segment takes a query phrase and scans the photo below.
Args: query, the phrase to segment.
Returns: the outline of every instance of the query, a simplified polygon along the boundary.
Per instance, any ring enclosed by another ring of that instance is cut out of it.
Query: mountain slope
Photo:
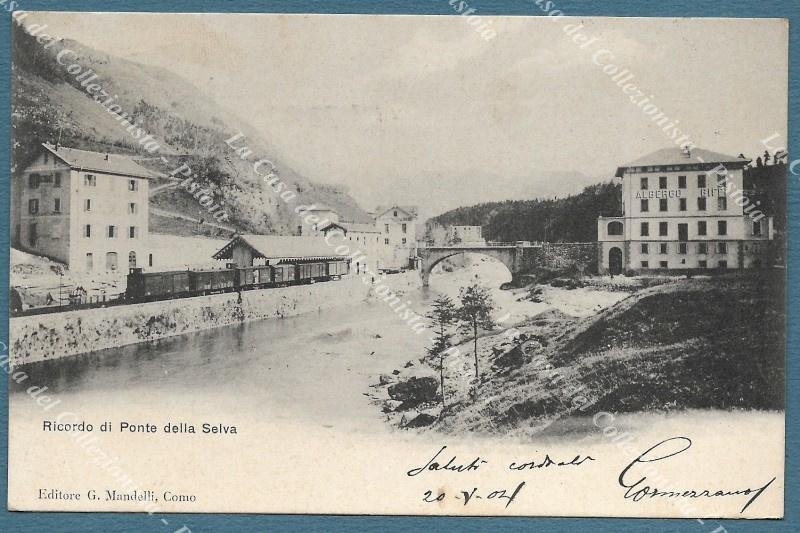
[[[618,216],[622,212],[620,186],[610,181],[585,187],[581,193],[564,198],[549,200],[510,200],[502,202],[489,202],[455,209],[428,220],[427,228],[429,235],[435,226],[464,225],[483,225],[483,235],[487,240],[498,241],[515,241],[588,242],[595,241],[597,237],[597,216]]]
[[[32,158],[40,142],[60,142],[63,146],[133,155],[147,168],[166,174],[185,161],[192,167],[200,184],[207,188],[229,215],[231,225],[237,230],[260,233],[290,234],[298,224],[293,208],[302,204],[326,204],[338,210],[343,219],[366,221],[369,217],[344,190],[328,185],[315,184],[283,163],[279,153],[250,126],[236,119],[187,81],[164,69],[140,64],[92,49],[72,40],[62,40],[46,50],[19,24],[14,23],[13,32],[12,102],[13,172],[23,168]],[[156,153],[148,153],[120,123],[85,91],[81,84],[56,61],[57,54],[64,49],[74,50],[75,55],[65,55],[67,65],[77,62],[85,71],[91,69],[98,77],[93,82],[99,84],[127,114],[132,116],[160,145]],[[265,157],[275,164],[276,173],[287,188],[297,192],[298,198],[287,206],[253,169],[252,162]],[[241,160],[224,141],[240,131],[246,136],[246,143],[253,153],[248,162]],[[189,201],[170,204],[179,213],[188,204],[187,216],[196,217],[202,210],[186,192],[167,188],[163,191],[186,195]]]

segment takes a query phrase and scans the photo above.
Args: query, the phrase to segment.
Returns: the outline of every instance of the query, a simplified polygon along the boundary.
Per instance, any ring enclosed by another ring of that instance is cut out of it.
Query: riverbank
[[[13,318],[9,319],[10,357],[9,365],[16,366],[144,342],[246,322],[295,316],[358,304],[366,300],[380,298],[374,293],[372,285],[364,283],[360,277],[350,277],[340,280],[316,284],[243,292],[241,304],[236,293],[230,293],[96,309]],[[416,270],[386,277],[384,281],[376,280],[399,294],[418,288],[421,283]]]
[[[471,342],[458,345],[460,353],[445,360],[445,409],[441,403],[438,358],[422,357],[388,379],[376,379],[372,394],[393,425],[401,427],[424,425],[449,434],[496,434],[530,436],[549,429],[556,422],[599,411],[626,412],[670,412],[688,409],[732,409],[783,410],[783,373],[785,313],[781,272],[678,280],[639,290],[609,307],[585,317],[568,315],[554,308],[518,325],[513,336],[504,331],[486,334],[477,342],[480,377],[476,382]],[[418,397],[398,399],[409,386],[395,386],[412,382]]]

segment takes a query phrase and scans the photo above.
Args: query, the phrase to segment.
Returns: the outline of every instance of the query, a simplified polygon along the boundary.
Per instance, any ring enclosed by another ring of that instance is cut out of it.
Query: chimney
[[[691,158],[691,150],[689,145],[684,145],[682,148],[682,150],[684,157],[689,158]]]

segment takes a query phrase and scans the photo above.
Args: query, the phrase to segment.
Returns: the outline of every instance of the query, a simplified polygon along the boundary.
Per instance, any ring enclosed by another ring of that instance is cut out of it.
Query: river
[[[374,302],[283,319],[252,322],[56,360],[24,366],[31,380],[12,388],[11,411],[39,409],[22,392],[32,384],[48,387],[76,412],[103,416],[101,412],[124,412],[134,406],[184,413],[197,413],[201,402],[213,402],[214,413],[238,413],[251,409],[257,417],[299,421],[342,429],[373,431],[386,425],[378,410],[365,395],[380,374],[389,374],[410,360],[421,358],[430,342],[429,333],[416,334],[385,302]],[[416,311],[424,315],[432,298],[442,292],[456,299],[459,287],[479,279],[490,288],[497,307],[494,314],[508,325],[549,308],[549,304],[517,301],[516,294],[498,289],[511,276],[501,263],[478,256],[467,256],[467,268],[432,276],[431,289],[423,289],[404,295]],[[612,301],[624,295],[611,294]]]

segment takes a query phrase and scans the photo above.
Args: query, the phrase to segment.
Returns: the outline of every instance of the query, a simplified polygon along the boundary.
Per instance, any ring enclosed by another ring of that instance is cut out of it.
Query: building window
[[[700,260],[698,263],[699,267],[704,269],[707,268],[707,260]]]
[[[707,222],[705,221],[698,221],[698,230],[697,228],[698,235],[703,236],[707,235]]]
[[[685,175],[681,176],[678,176],[678,188],[683,189],[687,188],[687,184],[686,177]]]
[[[648,188],[648,179],[647,177],[643,177],[641,178],[640,179],[640,190],[647,190]]]
[[[752,225],[753,235],[756,236],[761,236],[762,234],[762,229],[761,222],[759,221],[754,221]]]
[[[716,175],[717,181],[717,185],[720,186],[724,185],[727,180],[726,174],[718,174]]]
[[[39,210],[39,200],[37,199],[30,199],[29,202],[29,214],[33,215],[38,214]]]
[[[384,224],[384,232],[388,234],[390,232],[389,228],[389,224]]]
[[[667,189],[667,178],[666,176],[662,176],[660,177],[659,178],[659,188],[662,189]]]
[[[402,243],[403,245],[407,244],[407,240],[406,238],[402,238]]]
[[[137,212],[137,204],[135,203],[129,203],[128,208],[128,213],[131,214],[136,214]]]
[[[48,152],[44,152],[44,164],[48,164],[49,160],[49,154]]]
[[[659,262],[660,268],[664,268],[664,269],[668,268],[668,261],[663,261],[663,260]]]
[[[128,190],[133,192],[138,191],[138,181],[133,179],[132,179],[128,181]]]
[[[37,224],[33,223],[29,225],[29,242],[30,246],[36,246],[37,240],[38,242],[38,237]]]
[[[708,244],[706,243],[699,243],[698,246],[698,253],[701,254],[707,254],[708,252]]]
[[[686,211],[687,209],[687,200],[684,198],[680,198],[679,201],[679,210],[682,211]]]
[[[666,199],[660,199],[659,202],[659,210],[662,211],[667,211],[668,209],[668,200]]]
[[[39,186],[40,181],[40,177],[39,174],[30,174],[28,180],[29,188],[32,189],[37,189]]]
[[[402,232],[405,233],[407,232],[407,224],[403,223],[401,227],[402,228]]]
[[[723,211],[727,209],[727,199],[725,196],[721,196],[717,198],[717,208],[719,211]]]
[[[90,224],[86,224],[85,226],[84,224],[84,236],[88,238],[92,237],[91,236],[91,226]]]
[[[718,263],[719,268],[723,269],[727,269],[728,265],[728,264],[727,260],[720,260]]]
[[[718,224],[718,235],[727,235],[727,221],[718,221],[717,226]]]
[[[666,243],[660,243],[659,248],[660,254],[667,254],[668,252],[668,244]]]
[[[56,188],[60,188],[61,186],[61,174],[59,173],[55,173],[54,176],[53,187]]]
[[[84,211],[86,212],[90,212],[91,210],[91,199],[85,199],[84,202]]]
[[[131,268],[136,268],[137,264],[136,253],[135,251],[131,251],[129,252],[128,261],[128,267]]]
[[[680,242],[678,246],[678,253],[683,255],[687,254],[687,243],[684,242]]]
[[[698,197],[700,198],[697,198],[697,207],[699,211],[705,211],[706,209],[707,204],[706,200],[708,199],[702,197]]]
[[[643,236],[649,236],[649,223],[645,222],[642,222],[640,228],[640,235]]]
[[[640,211],[643,212],[648,212],[649,210],[649,201],[645,199],[642,199],[640,205]]]
[[[398,217],[398,211],[395,210],[393,213],[393,215],[395,218]]]
[[[622,235],[623,231],[623,224],[618,221],[611,221],[607,226],[607,231],[608,235]]]
[[[644,254],[648,254],[649,252],[649,248],[648,243],[641,243],[641,253]]]
[[[92,271],[93,269],[93,254],[91,253],[87,253],[86,256],[86,267],[87,271]]]
[[[96,176],[91,174],[86,174],[84,177],[84,185],[90,187],[96,187]]]
[[[106,257],[106,271],[113,271],[117,270],[117,252],[107,252]]]
[[[641,261],[641,267],[644,268],[649,268],[649,262],[647,261]]]
[[[727,254],[728,250],[726,242],[720,242],[718,243],[717,244],[717,253],[722,254]]]
[[[134,239],[138,238],[138,228],[135,226],[130,226],[129,229],[129,237],[130,239]]]
[[[659,235],[662,236],[667,236],[668,234],[668,223],[666,222],[660,222],[659,225]]]
[[[110,225],[107,228],[107,234],[108,238],[116,238],[116,226]]]
[[[54,198],[54,213],[60,213],[61,211],[61,203],[60,198]]]
[[[385,239],[384,240],[385,245],[389,245],[389,239],[387,238]]]
[[[148,255],[148,266],[151,267],[153,266],[153,254],[151,253],[149,254]]]
[[[702,174],[701,174],[697,176],[697,187],[703,189],[701,188],[706,188],[706,176]]]

